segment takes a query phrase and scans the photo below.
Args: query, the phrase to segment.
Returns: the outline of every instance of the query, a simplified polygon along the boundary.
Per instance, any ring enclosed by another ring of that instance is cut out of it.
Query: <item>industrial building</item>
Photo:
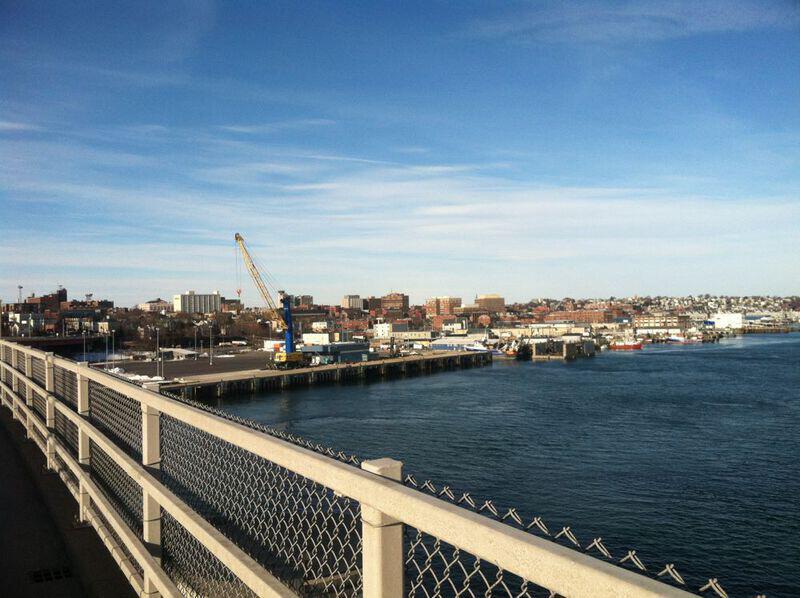
[[[175,312],[194,313],[212,313],[221,311],[221,297],[218,291],[208,294],[197,294],[194,290],[190,290],[183,294],[173,296],[173,308]]]
[[[713,315],[711,319],[713,321],[715,329],[740,330],[744,328],[745,324],[745,316],[741,313],[725,313],[721,312]]]
[[[323,345],[305,345],[299,349],[304,355],[321,365],[326,364],[336,363],[359,362],[368,361],[370,354],[368,343],[350,342],[337,342]]]
[[[639,334],[658,334],[662,333],[673,334],[681,333],[691,327],[691,317],[687,314],[678,314],[662,312],[658,313],[638,314],[634,315],[634,326]]]

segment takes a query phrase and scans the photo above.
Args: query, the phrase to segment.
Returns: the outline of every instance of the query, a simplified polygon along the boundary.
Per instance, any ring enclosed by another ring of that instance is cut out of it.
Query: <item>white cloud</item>
[[[540,291],[543,280],[562,294],[621,292],[621,283],[632,292],[646,292],[661,281],[670,281],[676,293],[703,277],[707,290],[719,290],[723,281],[750,279],[732,271],[742,264],[771,260],[798,242],[800,207],[797,196],[736,198],[724,195],[691,195],[668,186],[589,186],[545,185],[526,177],[520,165],[416,161],[407,164],[313,150],[253,144],[230,145],[213,136],[196,134],[191,149],[168,149],[163,156],[137,162],[135,153],[108,149],[101,141],[14,142],[13,153],[21,159],[0,165],[2,203],[28,201],[23,212],[33,218],[3,222],[0,267],[8,281],[18,277],[27,288],[40,281],[44,291],[58,283],[99,292],[112,288],[116,299],[126,305],[186,288],[217,288],[231,295],[235,286],[232,235],[239,230],[288,289],[310,292],[329,302],[345,292],[380,293],[392,288],[406,289],[418,301],[432,289],[466,296],[488,287],[521,299]],[[97,164],[124,165],[130,157],[131,171],[123,175],[96,170]],[[52,229],[39,223],[51,213],[63,214]],[[793,280],[791,265],[786,264],[786,282]],[[704,264],[714,264],[717,270],[709,272]]]

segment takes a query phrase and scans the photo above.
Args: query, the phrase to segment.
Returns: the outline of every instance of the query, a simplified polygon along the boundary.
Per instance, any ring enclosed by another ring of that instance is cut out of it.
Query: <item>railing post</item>
[[[54,361],[54,353],[48,352],[46,355],[44,362],[45,366],[45,388],[48,393],[54,392],[54,370],[55,366]]]
[[[85,418],[89,417],[90,406],[89,399],[89,378],[79,373],[76,375],[77,387],[77,413]],[[89,437],[84,430],[82,426],[78,426],[78,462],[88,476],[88,470],[90,466],[90,442]],[[90,497],[86,489],[84,482],[80,479],[79,486],[79,521],[84,522],[88,521],[88,513],[90,506]],[[88,367],[85,361],[79,365],[83,367]]]
[[[33,389],[30,380],[28,371],[30,368],[30,356],[26,355],[25,358],[25,366],[27,379],[23,380],[25,399],[25,403],[29,408],[28,416],[26,414],[26,438],[30,439],[32,435],[33,424],[31,420],[34,415],[33,404]]]
[[[55,440],[53,431],[55,426],[55,397],[48,394],[46,402],[46,426],[49,430],[47,438],[47,468],[51,470],[55,470]]]
[[[142,404],[142,462],[145,467],[158,473],[161,459],[160,450],[160,411],[146,405]],[[161,553],[161,506],[150,493],[143,489],[143,539],[150,551],[152,556],[160,563]],[[146,571],[144,577],[143,596],[158,596],[158,591]]]
[[[363,593],[366,598],[400,598],[403,593],[403,573],[404,565],[403,542],[403,524],[372,507],[361,504],[363,555]],[[402,481],[402,462],[388,458],[383,458],[362,462],[361,466],[364,470],[395,481]]]
[[[19,377],[20,375],[16,368],[12,366],[12,389],[15,394],[18,394],[19,390]]]

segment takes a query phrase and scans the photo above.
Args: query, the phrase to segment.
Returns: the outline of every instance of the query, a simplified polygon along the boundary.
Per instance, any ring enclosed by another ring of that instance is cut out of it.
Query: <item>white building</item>
[[[341,307],[345,309],[363,309],[363,302],[360,295],[346,295],[342,298]]]
[[[721,329],[740,330],[744,328],[744,315],[741,313],[729,313],[721,312],[713,315],[711,319],[714,323],[714,329]]]
[[[374,338],[379,339],[390,338],[397,335],[395,333],[408,331],[408,323],[376,323],[373,327],[373,334]]]
[[[183,294],[173,296],[173,308],[175,312],[196,313],[208,313],[219,312],[221,309],[221,298],[219,292],[215,291],[210,294],[197,294],[191,290]]]
[[[331,334],[327,332],[321,333],[306,333],[302,334],[302,341],[304,345],[327,345],[331,343]]]
[[[173,304],[159,298],[154,300],[149,301],[136,305],[137,309],[146,312],[163,312],[161,311],[170,312],[173,310]]]

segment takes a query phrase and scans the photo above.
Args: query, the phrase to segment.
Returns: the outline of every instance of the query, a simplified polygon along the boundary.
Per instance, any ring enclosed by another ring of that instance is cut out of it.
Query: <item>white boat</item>
[[[491,350],[484,345],[477,342],[471,345],[465,345],[464,348],[466,351],[479,352],[488,352]]]

